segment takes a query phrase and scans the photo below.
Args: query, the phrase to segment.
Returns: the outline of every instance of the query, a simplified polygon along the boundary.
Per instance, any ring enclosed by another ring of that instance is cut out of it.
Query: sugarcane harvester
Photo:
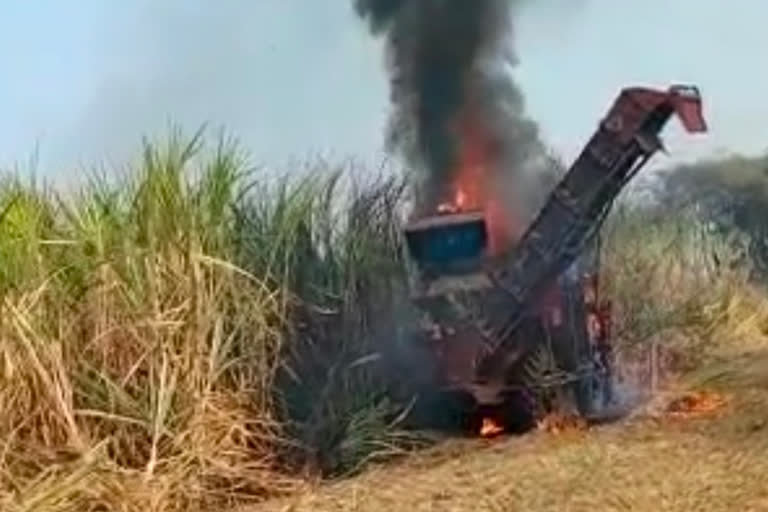
[[[510,403],[531,402],[553,390],[573,398],[572,402],[581,415],[594,414],[599,405],[610,401],[611,379],[609,349],[610,302],[598,299],[599,231],[618,194],[657,151],[665,149],[658,135],[675,113],[689,133],[706,132],[699,91],[695,86],[675,85],[665,91],[639,87],[623,89],[583,150],[550,194],[537,216],[510,249],[500,254],[489,254],[487,224],[483,211],[438,214],[413,221],[405,229],[406,246],[414,269],[411,285],[412,299],[425,315],[421,339],[435,360],[432,376],[441,391],[460,398],[468,410],[491,410],[503,413]]]

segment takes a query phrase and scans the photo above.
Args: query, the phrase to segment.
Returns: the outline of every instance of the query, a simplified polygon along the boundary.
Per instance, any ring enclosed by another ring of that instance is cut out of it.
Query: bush
[[[235,142],[223,138],[207,149],[201,132],[188,139],[175,131],[163,145],[145,142],[141,162],[116,180],[96,174],[75,194],[68,198],[17,178],[8,178],[0,189],[0,344],[0,507],[4,510],[162,510],[211,509],[291,491],[299,480],[290,476],[298,464],[327,475],[354,470],[364,462],[397,452],[405,439],[395,424],[401,409],[387,399],[388,379],[379,364],[378,349],[392,345],[399,334],[391,319],[404,302],[398,219],[406,189],[398,179],[380,179],[358,184],[347,170],[320,164],[309,177],[290,177],[273,182],[256,175]]]
[[[277,178],[256,174],[235,142],[223,137],[209,148],[201,132],[188,139],[175,131],[163,145],[145,142],[140,161],[123,175],[108,178],[97,173],[71,198],[12,176],[0,183],[0,452],[0,509],[11,511],[127,510],[136,511],[214,510],[291,491],[300,484],[297,469],[331,476],[356,471],[368,462],[402,452],[421,438],[398,427],[409,398],[398,393],[395,362],[412,320],[408,305],[399,226],[409,199],[406,180],[382,176],[371,177],[320,161],[307,174]],[[621,347],[642,347],[651,337],[682,348],[716,345],[726,339],[740,341],[768,326],[761,296],[745,286],[740,269],[728,268],[729,246],[683,210],[663,213],[621,208],[610,217],[605,236],[603,282],[616,303]]]
[[[761,338],[768,319],[764,292],[749,282],[750,267],[739,249],[743,244],[734,243],[733,234],[710,229],[710,225],[693,206],[649,206],[621,204],[610,215],[603,230],[601,279],[605,296],[614,302],[615,337],[619,354],[643,357],[656,344],[676,361],[677,371],[699,366],[711,358],[724,346],[748,345],[751,339]]]
[[[298,442],[298,460],[309,463],[324,474],[353,471],[363,462],[398,451],[405,434],[390,427],[402,410],[389,400],[388,390],[391,379],[383,365],[383,352],[404,338],[393,319],[402,318],[399,308],[407,303],[399,226],[406,190],[400,179],[378,177],[363,183],[355,182],[354,175],[341,171],[330,174],[321,171],[304,180],[283,179],[271,186],[262,186],[239,205],[239,233],[245,236],[239,243],[238,258],[249,271],[276,281],[286,290],[287,310],[291,314],[289,340],[285,345],[276,390],[282,399],[280,410],[292,439]]]

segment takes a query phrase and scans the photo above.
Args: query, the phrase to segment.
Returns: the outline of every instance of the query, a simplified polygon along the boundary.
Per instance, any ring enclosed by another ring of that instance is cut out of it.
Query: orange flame
[[[726,405],[728,399],[723,395],[717,392],[705,391],[699,391],[697,392],[689,392],[671,401],[667,406],[667,410],[671,415],[682,416],[686,415],[705,414],[714,412]]]
[[[467,194],[465,192],[462,188],[458,188],[455,195],[455,203],[457,207],[460,211],[465,209],[467,204],[468,198]]]
[[[483,418],[482,425],[480,431],[480,436],[486,438],[498,436],[504,432],[504,427],[491,418],[486,417]]]
[[[437,209],[439,213],[455,213],[474,210],[482,210],[485,214],[489,237],[489,249],[491,254],[497,254],[509,245],[514,235],[511,213],[498,193],[494,181],[494,165],[497,158],[497,146],[491,135],[484,127],[479,118],[468,109],[459,121],[458,128],[460,143],[458,164],[451,187],[449,199],[439,205]]]

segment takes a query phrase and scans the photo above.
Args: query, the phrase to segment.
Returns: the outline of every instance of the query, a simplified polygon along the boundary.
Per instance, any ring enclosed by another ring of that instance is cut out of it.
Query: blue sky
[[[142,135],[162,133],[170,119],[191,131],[207,120],[236,134],[259,162],[274,163],[316,152],[377,158],[388,109],[388,92],[380,46],[354,17],[348,0],[133,0],[126,2],[99,0],[0,0],[0,167],[26,162],[38,147],[39,169],[50,177],[68,179],[83,165],[109,158],[119,163],[133,155]],[[768,1],[739,0],[727,11],[723,0],[536,0],[525,7],[515,26],[520,65],[515,72],[524,89],[531,115],[539,121],[545,140],[569,161],[575,156],[620,88],[636,84],[665,86],[673,82],[693,82],[701,87],[712,132],[705,137],[687,137],[675,126],[667,130],[667,141],[676,161],[727,151],[758,153],[768,149],[768,69],[759,49],[768,47]]]

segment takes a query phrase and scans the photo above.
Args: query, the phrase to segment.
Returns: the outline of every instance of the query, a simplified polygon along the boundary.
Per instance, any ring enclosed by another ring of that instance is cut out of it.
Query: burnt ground
[[[768,511],[768,349],[731,356],[685,377],[674,387],[620,422],[581,430],[569,430],[558,433],[539,431],[521,437],[451,441],[402,461],[374,468],[357,478],[307,489],[304,493],[289,499],[272,502],[249,510],[290,511],[486,511]],[[713,410],[697,413],[673,414],[667,411],[669,402],[691,390],[710,390],[726,402]]]

